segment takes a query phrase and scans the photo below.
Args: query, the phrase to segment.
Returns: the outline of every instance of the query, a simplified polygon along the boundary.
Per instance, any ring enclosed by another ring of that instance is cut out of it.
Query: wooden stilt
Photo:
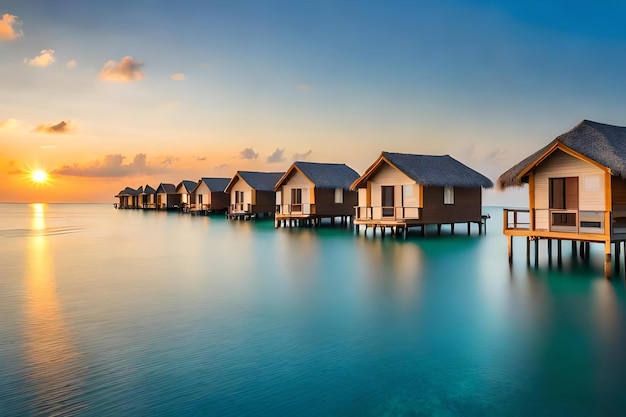
[[[548,265],[551,266],[552,264],[552,239],[547,239],[547,243],[548,261]]]
[[[585,255],[585,242],[580,242],[580,247],[579,254],[582,259],[584,259]]]
[[[530,237],[526,237],[526,254],[527,264],[529,267],[531,262],[530,255]]]
[[[455,224],[453,223],[452,222],[450,226],[451,228],[451,232],[452,236],[454,234]]]
[[[557,263],[560,268],[562,265],[562,241],[563,240],[559,239],[557,241]]]
[[[534,244],[534,266],[537,267],[538,267],[539,249],[539,240],[541,240],[537,237],[535,237]]]
[[[621,251],[620,242],[616,242],[614,243],[615,249],[615,265],[614,267],[616,274],[619,274],[620,266],[620,257]]]
[[[512,265],[513,263],[513,237],[514,236],[510,235],[508,237],[508,257],[509,265]]]
[[[610,241],[606,241],[605,244],[605,254],[604,269],[606,279],[611,277],[611,245]]]
[[[441,233],[441,226],[442,226],[441,224],[437,224],[437,234],[440,235]]]
[[[470,236],[471,232],[471,222],[467,222],[467,235]]]

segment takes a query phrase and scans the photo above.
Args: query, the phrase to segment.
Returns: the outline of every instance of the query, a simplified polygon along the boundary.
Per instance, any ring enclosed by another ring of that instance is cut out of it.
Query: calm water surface
[[[344,416],[625,415],[626,405],[626,294],[623,273],[611,281],[603,279],[602,248],[594,248],[590,264],[573,261],[565,244],[563,269],[549,268],[544,258],[539,269],[527,268],[521,239],[513,270],[508,268],[505,239],[501,234],[501,209],[484,209],[492,214],[487,236],[450,235],[446,228],[441,237],[410,236],[407,241],[356,236],[348,229],[274,230],[272,222],[227,222],[222,216],[207,217],[113,209],[111,205],[0,204],[0,416],[60,415],[67,416]]]

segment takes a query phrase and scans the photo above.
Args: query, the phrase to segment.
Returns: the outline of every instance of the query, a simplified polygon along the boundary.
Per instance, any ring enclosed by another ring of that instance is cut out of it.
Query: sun
[[[36,169],[38,170],[34,170],[31,174],[31,178],[33,182],[37,184],[41,184],[45,183],[48,178],[48,175],[46,171],[41,169]]]

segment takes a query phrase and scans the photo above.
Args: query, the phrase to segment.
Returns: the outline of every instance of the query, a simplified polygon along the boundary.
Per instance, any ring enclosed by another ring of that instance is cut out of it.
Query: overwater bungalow
[[[230,202],[227,217],[231,219],[246,219],[255,218],[261,216],[270,216],[274,214],[276,202],[276,195],[274,188],[277,182],[284,174],[284,172],[262,172],[238,171],[229,182],[224,191],[230,195]]]
[[[121,191],[114,197],[119,199],[119,202],[115,206],[116,208],[123,209],[131,209],[138,208],[139,204],[139,194],[144,190],[140,186],[137,190],[130,187],[125,187],[125,189]]]
[[[161,183],[156,190],[156,203],[158,209],[163,209],[168,210],[177,209],[180,205],[180,195],[176,191],[176,185],[169,183]]]
[[[319,225],[323,218],[329,218],[333,224],[336,217],[340,218],[342,224],[347,224],[354,212],[354,207],[357,202],[357,193],[350,190],[350,185],[359,177],[358,173],[345,164],[304,162],[299,161],[294,163],[290,167],[275,185],[276,197],[276,203],[275,226],[298,225]]]
[[[138,195],[138,203],[140,208],[147,209],[156,209],[156,190],[147,184],[146,185]]]
[[[405,237],[410,227],[419,227],[423,235],[426,225],[435,224],[440,234],[442,224],[449,224],[453,233],[455,223],[467,223],[468,235],[472,223],[477,224],[480,235],[486,219],[482,214],[482,188],[490,188],[494,185],[488,178],[458,161],[448,155],[438,156],[382,152],[366,172],[351,185],[351,190],[358,190],[358,204],[356,208],[354,223],[358,232],[361,225],[373,228],[374,235],[379,227],[383,237],[388,227],[395,233],[403,232]]]
[[[189,180],[182,180],[176,187],[175,191],[180,197],[180,202],[179,206],[184,212],[188,212],[191,204],[191,197],[193,189],[196,187],[197,183],[193,181]]]
[[[534,241],[535,265],[538,261],[540,239],[547,242],[548,258],[551,263],[553,240],[557,241],[557,260],[561,263],[561,240],[572,241],[572,250],[576,255],[578,242],[580,255],[587,258],[589,251],[589,243],[596,242],[604,245],[605,261],[605,276],[611,276],[611,243],[615,243],[616,260],[619,259],[620,245],[626,238],[626,128],[584,120],[568,132],[561,134],[545,146],[521,161],[500,176],[498,182],[502,189],[528,184],[528,209],[504,209],[503,230],[508,239],[509,263],[513,258],[513,237],[521,236],[526,238],[527,259],[530,264],[530,242]]]
[[[229,195],[224,191],[230,180],[229,178],[212,178],[202,177],[197,183],[192,192],[191,198],[192,204],[191,208],[192,212],[199,212],[206,213],[220,211],[227,211],[230,202]]]

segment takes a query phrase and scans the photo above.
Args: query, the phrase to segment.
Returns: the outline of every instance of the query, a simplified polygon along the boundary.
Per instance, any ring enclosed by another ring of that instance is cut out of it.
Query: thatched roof
[[[194,181],[188,180],[182,180],[177,186],[176,188],[176,192],[178,192],[184,188],[185,193],[191,193],[196,186],[198,184]]]
[[[310,180],[314,184],[316,188],[335,189],[341,188],[344,189],[349,189],[351,184],[359,177],[359,174],[351,168],[344,164],[328,163],[321,163],[297,161],[293,164],[276,184],[274,189],[277,190],[288,178],[294,170],[298,170]]]
[[[369,178],[384,161],[395,167],[417,183],[426,186],[437,186],[442,187],[447,186],[463,188],[470,188],[477,187],[490,188],[494,186],[490,179],[448,155],[439,156],[382,152],[380,156],[364,174],[352,184],[351,189],[363,188]]]
[[[284,174],[284,172],[260,172],[242,171],[238,171],[228,184],[225,189],[226,192],[230,192],[230,190],[238,180],[238,177],[242,179],[253,189],[260,191],[274,191],[274,187],[277,182]]]
[[[176,194],[176,187],[174,184],[168,183],[161,183],[158,188],[157,187],[156,193],[163,194],[161,193],[170,194]]]
[[[227,186],[231,178],[224,178],[202,177],[198,182],[196,186],[193,191],[194,193],[198,187],[203,183],[208,187],[211,192],[223,192]]]
[[[147,184],[146,185],[143,189],[142,193],[140,194],[155,194],[156,192],[156,190]]]
[[[137,188],[139,189],[134,189],[130,187],[125,187],[125,189],[120,191],[115,197],[128,196],[136,196],[142,193],[143,189],[142,187]]]
[[[498,180],[499,187],[504,188],[515,186],[520,186],[525,182],[521,175],[540,160],[548,153],[562,145],[610,169],[612,175],[626,177],[626,127],[622,127],[599,123],[587,120],[583,120],[571,130],[561,135],[542,148],[527,157],[501,175]]]

